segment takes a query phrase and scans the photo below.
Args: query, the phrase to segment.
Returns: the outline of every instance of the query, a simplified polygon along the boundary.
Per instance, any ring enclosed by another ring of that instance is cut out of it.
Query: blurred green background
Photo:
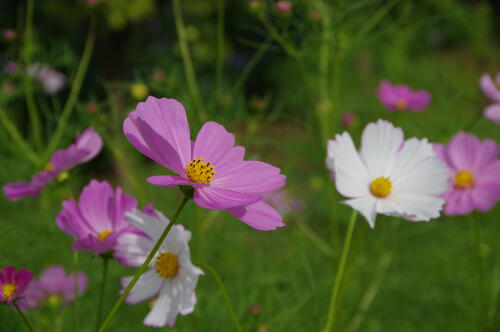
[[[365,124],[383,117],[404,128],[406,137],[426,137],[435,142],[447,142],[452,135],[462,129],[484,138],[500,139],[498,126],[480,116],[487,103],[477,84],[481,73],[500,71],[500,5],[499,1],[429,0],[290,1],[292,9],[281,13],[274,1],[177,0],[171,1],[135,0],[66,1],[60,0],[4,0],[0,5],[0,29],[15,29],[16,38],[2,38],[0,46],[0,111],[3,119],[0,128],[0,183],[26,181],[46,163],[53,149],[66,147],[73,141],[75,133],[91,126],[104,136],[105,146],[99,157],[73,170],[66,181],[49,185],[38,198],[11,202],[1,195],[0,268],[9,265],[28,268],[37,274],[51,264],[61,264],[72,270],[71,240],[53,223],[63,200],[76,196],[91,178],[106,179],[138,198],[141,207],[150,202],[170,217],[182,198],[178,190],[155,187],[145,182],[148,176],[162,174],[164,170],[134,149],[122,135],[122,120],[147,95],[179,99],[185,106],[193,133],[207,120],[219,121],[235,134],[237,143],[246,147],[248,159],[264,160],[281,168],[287,179],[282,206],[287,227],[271,232],[258,232],[222,211],[205,211],[190,203],[179,221],[192,231],[192,260],[213,266],[221,276],[245,331],[320,331],[325,323],[331,288],[350,210],[342,205],[324,164],[326,139],[346,129],[357,139]],[[358,218],[347,273],[337,331],[500,331],[500,306],[497,301],[500,285],[500,207],[463,217],[442,217],[429,223],[413,223],[380,216],[373,231],[362,218]],[[214,279],[208,274],[200,278],[197,289],[198,303],[193,314],[178,318],[174,331],[230,331],[234,328]],[[382,78],[432,92],[432,104],[421,113],[388,113],[376,98],[377,87]],[[94,330],[101,269],[100,261],[82,251],[79,266],[90,276],[89,288],[80,300],[80,331]],[[74,304],[60,310],[42,309],[27,314],[40,331],[76,331]],[[141,323],[150,308],[145,303],[133,306],[124,305],[111,324],[110,331],[151,331]],[[28,73],[31,64],[45,65],[65,75],[67,81],[59,92],[49,94]],[[121,277],[135,273],[113,261],[105,301],[106,312],[116,300]],[[0,305],[0,331],[25,331],[20,320],[10,308]],[[478,252],[485,276],[487,312],[479,312]],[[13,125],[35,155],[32,159],[11,135]],[[344,129],[339,118],[348,111],[357,117],[356,124]],[[28,106],[31,101],[36,107],[39,120],[39,136],[34,129]],[[481,242],[477,247],[472,230],[473,217],[481,222]]]

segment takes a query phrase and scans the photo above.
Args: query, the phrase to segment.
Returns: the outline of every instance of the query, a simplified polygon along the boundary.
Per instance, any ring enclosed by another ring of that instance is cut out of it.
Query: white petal
[[[201,270],[194,266],[189,267],[191,268],[186,268],[180,273],[178,277],[178,281],[181,286],[182,290],[181,295],[181,301],[179,309],[181,314],[186,315],[191,313],[194,309],[196,302],[195,290],[199,275],[204,273]]]
[[[164,279],[158,276],[154,270],[149,270],[142,275],[134,286],[129,294],[126,299],[127,304],[134,304],[145,301],[153,297],[159,293],[164,283]],[[133,277],[126,277],[121,279],[121,283],[124,288],[129,284]]]
[[[422,140],[414,138],[407,140],[402,149],[398,154],[394,167],[390,177],[393,182],[393,193],[411,193],[417,195],[422,195],[441,196],[446,190],[448,186],[448,169],[438,158],[431,144],[426,139]]]
[[[335,140],[330,146],[332,151],[335,174],[335,182],[337,190],[343,195],[347,197],[357,197],[369,195],[369,178],[367,169],[355,148],[352,140],[349,134],[345,132],[341,135],[336,135]]]
[[[155,242],[161,234],[169,222],[169,220],[162,214],[158,212],[159,217],[154,217],[149,215],[142,212],[137,209],[125,215],[129,223],[138,228],[145,233]]]
[[[127,233],[122,235],[118,238],[116,247],[115,248],[115,255],[120,261],[120,262],[128,267],[137,267],[141,266],[145,259],[146,259],[154,244],[150,239],[142,235],[131,233]]]
[[[171,252],[179,256],[179,254],[187,248],[189,254],[188,242],[191,238],[191,232],[185,229],[182,225],[178,224],[173,226],[161,246],[162,251]]]
[[[364,197],[356,198],[347,200],[342,202],[347,205],[358,211],[365,217],[371,228],[375,228],[376,214],[376,207],[377,199],[370,195]]]
[[[436,218],[440,216],[440,212],[444,204],[444,200],[438,197],[426,196],[422,196],[411,194],[400,193],[392,195],[391,196],[390,200],[401,207],[402,213],[396,213],[391,215],[400,216],[411,221],[428,221],[433,218]]]
[[[166,280],[166,281],[155,304],[144,320],[144,324],[148,326],[159,327],[163,327],[167,325],[172,326],[175,322],[176,317],[179,311],[180,298],[178,290],[175,283],[171,280]]]
[[[378,122],[368,124],[364,130],[362,136],[361,155],[368,170],[371,178],[371,180],[382,176],[387,177],[390,173],[392,169],[398,149],[400,148],[403,142],[403,133],[401,128],[395,128],[392,123],[384,120],[379,120]]]

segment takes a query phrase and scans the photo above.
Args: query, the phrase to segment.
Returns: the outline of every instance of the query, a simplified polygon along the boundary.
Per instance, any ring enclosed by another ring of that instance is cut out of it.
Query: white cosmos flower
[[[437,157],[431,144],[425,139],[420,140],[413,138],[404,141],[402,128],[395,128],[389,121],[379,120],[378,122],[368,124],[362,133],[361,151],[357,151],[350,136],[347,132],[336,136],[328,145],[328,164],[332,164],[337,191],[350,199],[343,202],[359,212],[365,217],[373,229],[377,213],[393,216],[399,216],[412,221],[428,221],[432,218],[438,218],[444,202],[440,197],[445,192],[448,185],[448,175],[446,167]]]
[[[192,312],[196,303],[196,297],[194,292],[199,275],[204,272],[191,263],[188,242],[191,238],[191,232],[187,230],[181,225],[174,225],[149,265],[150,269],[141,276],[127,297],[125,302],[133,304],[156,298],[151,310],[144,320],[145,325],[156,327],[173,326],[178,314],[186,315]],[[127,220],[145,234],[127,233],[119,237],[116,249],[116,254],[122,264],[131,267],[137,267],[141,266],[169,221],[161,212],[157,211],[149,213],[144,213],[137,210],[127,214]],[[125,277],[120,281],[125,289],[133,277]]]

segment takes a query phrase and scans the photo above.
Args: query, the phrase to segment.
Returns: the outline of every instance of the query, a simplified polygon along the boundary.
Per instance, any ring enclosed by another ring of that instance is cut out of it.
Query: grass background
[[[307,20],[310,2],[295,2],[292,17],[270,16],[277,28],[302,54],[301,62],[288,56],[274,40],[238,92],[231,89],[242,70],[231,62],[248,62],[256,48],[266,42],[267,33],[244,1],[226,6],[224,77],[219,88],[213,86],[213,66],[217,58],[212,49],[216,27],[214,2],[183,2],[186,24],[198,29],[199,39],[190,42],[199,85],[211,118],[224,124],[236,137],[237,143],[246,147],[248,159],[259,159],[279,166],[288,177],[286,191],[303,202],[304,210],[285,215],[286,227],[273,232],[258,232],[222,211],[205,211],[191,202],[178,220],[194,233],[191,242],[192,260],[213,266],[221,276],[245,331],[319,331],[324,325],[336,267],[350,210],[342,205],[324,166],[324,142],[319,138],[316,111],[322,101],[319,92],[323,75],[330,81],[332,72],[321,73],[316,66],[323,28]],[[143,1],[144,14],[121,1],[109,2],[93,12],[83,2],[78,4],[83,10],[71,20],[61,14],[67,9],[65,2],[53,0],[35,5],[36,61],[49,63],[72,77],[85,35],[87,15],[96,15],[100,23],[96,47],[83,90],[60,147],[70,144],[76,131],[91,125],[106,136],[102,155],[72,171],[69,180],[48,186],[38,198],[10,202],[1,196],[0,267],[11,265],[28,268],[37,274],[53,263],[72,269],[71,239],[56,227],[54,221],[64,199],[75,197],[91,178],[106,179],[138,198],[141,207],[150,202],[170,217],[182,198],[176,189],[163,189],[146,184],[145,178],[166,172],[131,147],[120,131],[122,120],[137,102],[129,94],[130,83],[143,82],[156,97],[173,97],[185,103],[193,134],[200,126],[199,114],[185,79],[169,5]],[[388,14],[355,45],[356,31],[388,3],[384,1],[360,1],[356,10],[344,4],[340,20],[334,6],[329,12],[338,29],[330,56],[342,58],[341,67],[333,67],[331,72],[341,71],[338,94],[331,93],[333,133],[341,131],[338,118],[347,110],[357,114],[358,125],[348,129],[357,142],[364,125],[381,117],[403,127],[406,137],[427,137],[434,142],[447,142],[454,133],[463,130],[498,141],[500,135],[496,125],[478,116],[487,102],[478,87],[478,77],[484,72],[495,73],[500,63],[494,1],[396,2]],[[500,284],[499,206],[490,211],[462,217],[442,217],[425,224],[379,216],[374,231],[358,216],[344,289],[338,331],[496,331],[500,330],[500,307],[497,302]],[[200,278],[197,288],[198,303],[193,314],[179,318],[173,331],[230,331],[234,328],[214,280],[208,273]],[[429,108],[420,113],[387,113],[374,95],[380,80],[385,78],[431,91],[433,99]],[[2,127],[0,134],[0,183],[29,179],[38,168],[29,162]],[[82,251],[79,268],[89,274],[89,290],[80,298],[79,331],[94,330],[101,269],[99,260]],[[2,84],[14,84],[14,93],[2,95],[1,104],[28,141],[32,142],[20,78],[2,75]],[[44,309],[27,314],[41,331],[75,331],[75,305],[57,311]],[[141,323],[149,309],[146,303],[133,306],[124,305],[111,324],[110,331],[153,331]],[[38,88],[35,96],[43,116],[43,133],[46,140],[54,130],[68,90],[48,98]],[[104,304],[108,311],[118,296],[120,278],[135,272],[112,261]],[[2,26],[23,28],[25,5],[7,1],[1,19]],[[483,258],[488,309],[487,318],[478,314],[478,249]],[[7,306],[0,306],[0,331],[24,331],[19,318]],[[21,42],[15,42],[2,49],[2,60],[15,59],[21,52]],[[150,74],[155,67],[165,69],[168,80],[157,84]],[[481,245],[476,248],[472,224],[475,217],[481,229]],[[269,105],[262,111],[256,111],[251,102],[257,97],[264,97]],[[91,101],[98,105],[98,113],[85,113],[85,104]],[[259,315],[251,314],[249,307],[257,305],[263,309]],[[268,12],[272,13],[273,2],[262,2]]]

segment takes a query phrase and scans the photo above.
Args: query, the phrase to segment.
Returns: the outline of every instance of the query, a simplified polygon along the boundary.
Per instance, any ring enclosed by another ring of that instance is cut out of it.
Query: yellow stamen
[[[192,183],[206,184],[210,184],[212,179],[215,174],[214,166],[210,165],[210,161],[205,163],[204,157],[199,157],[201,158],[196,158],[191,161],[185,170],[186,175]]]
[[[406,101],[402,99],[398,99],[395,103],[395,105],[396,109],[401,110],[405,110],[407,107],[407,103]]]
[[[467,171],[463,170],[465,171],[458,171],[455,175],[454,183],[455,187],[456,188],[464,190],[474,186],[475,181],[473,176],[471,172]]]
[[[166,253],[162,253],[157,259],[155,263],[156,270],[159,275],[166,279],[172,278],[176,276],[178,272],[179,268],[179,264],[178,257],[174,254],[170,252]]]
[[[380,198],[383,198],[387,196],[391,193],[392,189],[392,183],[388,178],[384,177],[377,177],[370,185],[370,190],[373,195]]]
[[[58,182],[62,182],[68,179],[69,177],[69,173],[67,171],[63,171],[58,175],[57,180]]]
[[[104,230],[100,232],[97,237],[98,241],[102,243],[103,242],[107,239],[106,238],[113,232],[110,230]]]
[[[5,299],[9,299],[14,296],[15,293],[17,288],[15,281],[14,283],[7,283],[3,284],[2,288],[2,292]]]
[[[54,169],[53,165],[49,162],[49,163],[46,164],[44,168],[44,171],[53,171]]]

